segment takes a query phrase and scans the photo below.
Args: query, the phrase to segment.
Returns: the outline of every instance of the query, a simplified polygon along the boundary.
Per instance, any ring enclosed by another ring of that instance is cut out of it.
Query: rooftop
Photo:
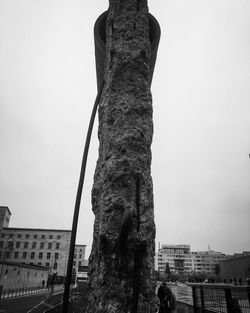
[[[8,206],[0,206],[0,209],[7,209],[10,215],[12,215],[12,214],[9,209]]]

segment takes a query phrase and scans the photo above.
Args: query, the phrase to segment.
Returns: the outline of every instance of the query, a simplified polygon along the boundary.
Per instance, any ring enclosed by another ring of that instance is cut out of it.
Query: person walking
[[[175,296],[169,287],[167,287],[166,282],[163,282],[159,288],[157,294],[158,297],[160,301],[160,306],[159,313],[171,313],[175,312],[176,308],[176,300]]]

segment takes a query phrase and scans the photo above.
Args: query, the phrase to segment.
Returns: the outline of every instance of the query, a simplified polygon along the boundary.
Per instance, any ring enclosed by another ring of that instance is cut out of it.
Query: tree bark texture
[[[99,157],[97,162],[92,193],[92,206],[95,217],[93,243],[89,263],[90,268],[87,301],[87,313],[138,312],[154,312],[155,285],[153,276],[155,248],[154,244],[155,234],[153,203],[153,188],[150,170],[151,162],[151,145],[153,132],[152,111],[152,99],[150,89],[150,70],[149,65],[150,51],[148,11],[147,0],[111,0],[106,25],[106,60],[104,80],[104,86],[99,107]]]

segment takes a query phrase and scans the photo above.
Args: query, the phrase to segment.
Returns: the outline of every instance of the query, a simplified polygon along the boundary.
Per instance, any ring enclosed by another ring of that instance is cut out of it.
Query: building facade
[[[7,207],[0,207],[0,261],[5,262],[12,262],[40,266],[48,268],[50,276],[55,273],[59,276],[66,276],[68,258],[70,242],[71,232],[70,230],[51,229],[27,228],[18,228],[8,227],[8,225],[11,213]],[[76,245],[74,269],[85,261],[85,251],[86,245]]]
[[[1,267],[0,272],[0,285],[4,289],[13,289],[31,287],[41,287],[45,286],[48,279],[48,268],[43,267],[41,266],[25,264],[10,262],[5,262],[0,264]]]
[[[238,254],[234,255],[234,256],[222,261],[220,264],[220,275],[225,281],[229,282],[239,283],[241,281],[243,284],[250,283],[250,253],[248,252],[243,252],[242,254]]]
[[[215,273],[216,264],[217,264],[228,257],[225,254],[209,250],[210,251],[205,251],[191,252],[190,245],[181,244],[183,245],[162,245],[156,254],[155,263],[155,268],[158,272],[162,274],[166,273],[166,268],[168,267],[170,272],[177,274],[200,273],[204,273],[208,275],[214,275]]]

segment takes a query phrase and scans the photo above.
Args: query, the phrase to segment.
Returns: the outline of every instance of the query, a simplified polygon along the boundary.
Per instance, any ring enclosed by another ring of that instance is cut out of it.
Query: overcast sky
[[[149,6],[150,11],[160,23],[162,33],[152,85],[154,116],[154,136],[152,148],[152,174],[154,183],[155,219],[157,229],[156,244],[190,244],[192,251],[211,249],[228,253],[250,250],[250,149],[250,107],[249,98],[250,76],[250,0],[150,0]],[[51,228],[70,229],[71,225],[83,149],[89,118],[97,91],[96,86],[93,31],[94,21],[108,6],[108,1],[94,0],[0,0],[0,205],[8,206],[12,213],[10,227]],[[90,150],[78,226],[77,243],[87,244],[87,257],[91,247],[94,217],[91,208],[91,191],[98,147],[96,119]]]

